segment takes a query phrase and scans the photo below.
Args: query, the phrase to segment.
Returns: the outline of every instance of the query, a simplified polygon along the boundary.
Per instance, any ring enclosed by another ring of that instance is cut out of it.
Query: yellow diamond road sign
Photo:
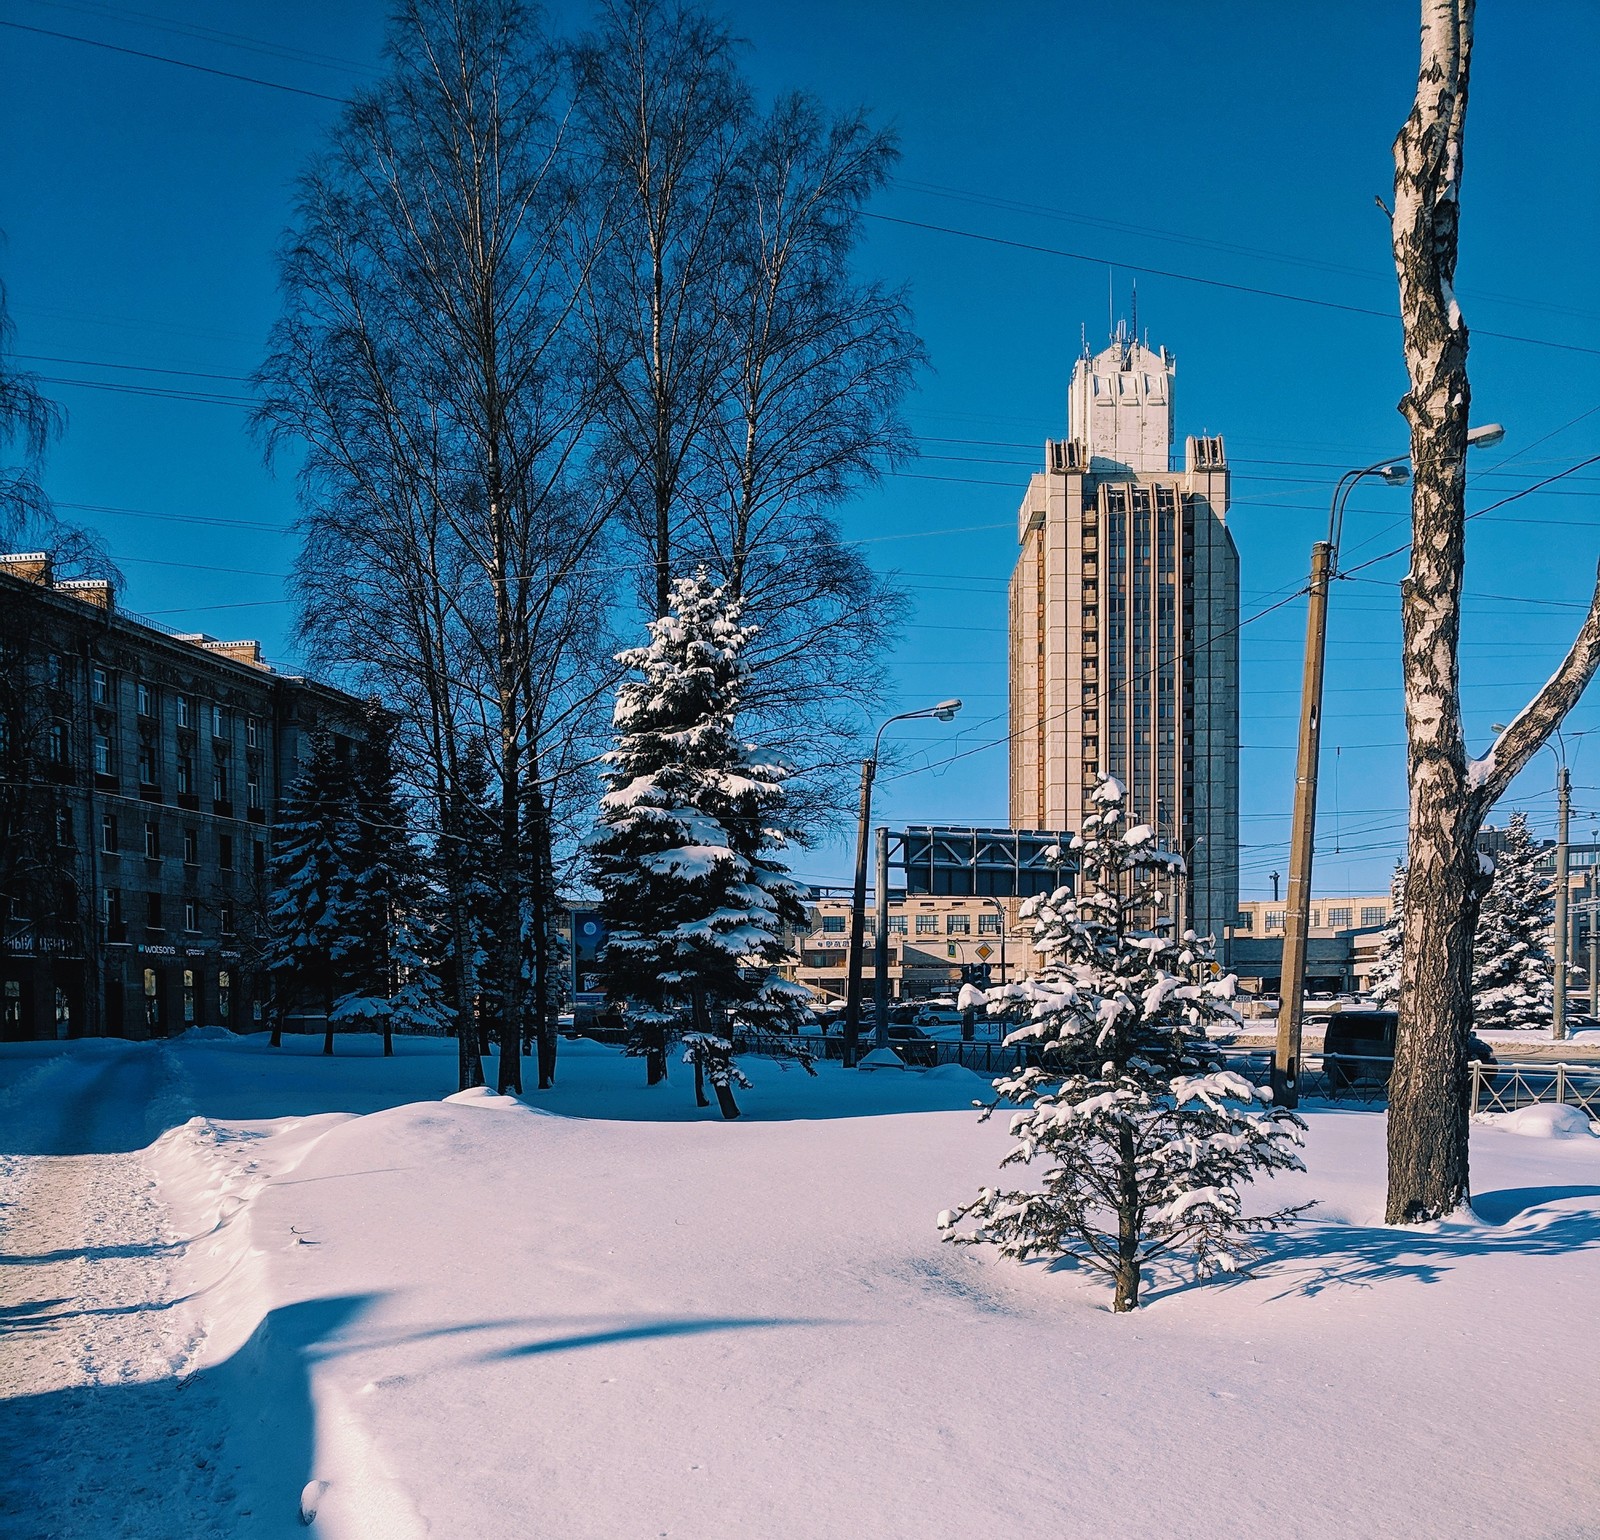
[[[993,950],[987,943],[983,943],[976,949],[977,955],[981,960],[986,961],[995,954]]]

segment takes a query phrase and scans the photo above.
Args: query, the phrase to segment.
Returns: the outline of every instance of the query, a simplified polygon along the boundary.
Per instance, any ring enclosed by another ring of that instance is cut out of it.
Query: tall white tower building
[[[1131,813],[1189,859],[1186,923],[1219,939],[1236,920],[1238,899],[1238,554],[1226,524],[1230,477],[1221,437],[1187,438],[1182,470],[1171,469],[1174,360],[1162,349],[1155,352],[1120,329],[1106,350],[1078,358],[1070,384],[1068,438],[1045,444],[1045,469],[1033,475],[1019,513],[1020,553],[1010,588],[1011,823],[1014,828],[1080,829],[1089,793],[1101,774],[1115,774],[1129,789]]]

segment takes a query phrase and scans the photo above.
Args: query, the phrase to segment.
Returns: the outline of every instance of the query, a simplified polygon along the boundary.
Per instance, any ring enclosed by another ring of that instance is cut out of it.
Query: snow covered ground
[[[647,1092],[641,1064],[593,1044],[563,1045],[559,1090],[521,1103],[479,1092],[453,1098],[453,1044],[409,1040],[386,1062],[369,1039],[344,1039],[330,1062],[314,1040],[189,1039],[173,1044],[10,1045],[0,1050],[0,1384],[0,1532],[9,1537],[289,1536],[379,1537],[1003,1536],[1586,1536],[1600,1532],[1600,1466],[1593,1435],[1600,1235],[1600,1140],[1570,1119],[1518,1115],[1474,1127],[1476,1217],[1403,1233],[1381,1226],[1384,1116],[1367,1110],[1312,1110],[1306,1174],[1275,1183],[1270,1198],[1320,1200],[1253,1278],[1199,1288],[1161,1279],[1135,1316],[1115,1318],[1099,1279],[940,1245],[933,1216],[990,1179],[1005,1132],[963,1110],[984,1084],[964,1071],[849,1073],[827,1063],[815,1078],[756,1059],[740,1123],[695,1110],[686,1070]]]

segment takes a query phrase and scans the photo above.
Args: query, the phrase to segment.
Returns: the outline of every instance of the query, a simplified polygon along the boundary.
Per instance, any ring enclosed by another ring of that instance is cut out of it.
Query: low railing
[[[1600,1120],[1600,1065],[1520,1063],[1486,1064],[1472,1062],[1469,1092],[1472,1112],[1509,1112],[1526,1105],[1558,1102],[1577,1107],[1592,1119]],[[1347,1055],[1313,1056],[1302,1060],[1299,1087],[1300,1099],[1386,1107],[1393,1059]],[[981,1076],[998,1077],[1039,1061],[1039,1050],[1032,1044],[1006,1044],[1001,1040],[891,1039],[889,1044],[909,1067],[923,1069],[957,1063]],[[798,1046],[818,1060],[839,1060],[843,1054],[842,1035],[795,1035],[736,1031],[736,1052],[783,1058],[793,1057]],[[1273,1058],[1271,1051],[1219,1049],[1230,1067],[1260,1086],[1270,1084]],[[601,1042],[620,1043],[627,1039],[626,1029],[596,1026],[581,1029],[583,1034]],[[875,1034],[863,1033],[859,1051],[864,1055],[875,1046]]]
[[[1532,1063],[1516,1063],[1485,1065],[1474,1063],[1472,1069],[1472,1107],[1475,1112],[1511,1112],[1521,1107],[1541,1103],[1559,1103],[1578,1107],[1589,1119],[1600,1120],[1600,1066]]]

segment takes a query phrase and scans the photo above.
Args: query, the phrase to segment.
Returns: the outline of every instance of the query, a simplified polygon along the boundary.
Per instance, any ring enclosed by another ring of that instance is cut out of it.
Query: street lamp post
[[[859,816],[848,963],[848,975],[843,1048],[843,1062],[847,1068],[856,1065],[859,1045],[867,854],[871,814],[871,794],[884,732],[894,722],[931,717],[948,723],[961,708],[960,699],[949,699],[931,707],[892,716],[880,725],[875,736],[872,755],[862,763]],[[887,904],[887,892],[880,892],[877,899],[880,909]]]
[[[1331,500],[1328,538],[1312,547],[1306,644],[1281,974],[1280,1009],[1272,1078],[1275,1103],[1291,1108],[1297,1106],[1305,975],[1311,891],[1329,586],[1337,570],[1337,551],[1348,495],[1363,480],[1373,476],[1392,486],[1404,485],[1410,478],[1403,455],[1346,473],[1338,480]],[[1467,446],[1485,446],[1502,440],[1505,431],[1499,424],[1488,424],[1468,431]]]
[[[1007,933],[1007,916],[1005,908],[999,898],[992,896],[987,896],[985,901],[995,908],[999,919],[1000,953],[1000,982],[1002,986],[1008,982],[1006,953]]]

